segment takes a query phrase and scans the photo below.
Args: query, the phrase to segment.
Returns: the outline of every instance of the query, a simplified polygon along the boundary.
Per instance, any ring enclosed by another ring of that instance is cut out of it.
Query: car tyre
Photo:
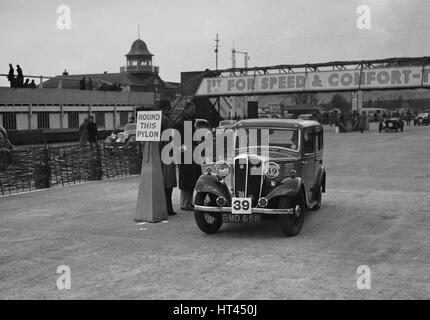
[[[281,215],[280,218],[281,227],[283,232],[287,237],[291,237],[295,236],[299,234],[303,225],[304,219],[304,215],[306,208],[305,200],[302,192],[301,191],[294,197],[281,197],[279,203],[279,208],[285,209],[288,208],[295,208],[299,209],[298,214],[290,215]]]
[[[221,214],[201,211],[195,210],[194,212],[194,216],[196,223],[200,230],[207,234],[213,234],[219,231],[223,223],[222,221]],[[210,197],[207,193],[197,192],[194,204],[197,205],[207,205],[208,200],[211,201]]]

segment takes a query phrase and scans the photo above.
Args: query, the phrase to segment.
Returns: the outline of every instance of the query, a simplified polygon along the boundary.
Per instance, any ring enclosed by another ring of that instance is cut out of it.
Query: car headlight
[[[264,168],[264,173],[266,177],[273,179],[277,177],[279,177],[278,176],[280,172],[280,167],[277,163],[271,162],[270,162],[266,164]]]
[[[226,177],[230,172],[230,167],[227,162],[223,161],[220,161],[216,163],[213,170],[215,174],[222,178]]]

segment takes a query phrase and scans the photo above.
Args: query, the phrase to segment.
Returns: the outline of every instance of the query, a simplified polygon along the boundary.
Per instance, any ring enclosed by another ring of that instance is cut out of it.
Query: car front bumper
[[[295,208],[279,209],[257,208],[252,208],[251,210],[251,214],[257,214],[278,215],[295,215]],[[218,207],[208,206],[194,205],[194,209],[197,211],[211,212],[218,213],[232,213],[232,211],[231,207]]]

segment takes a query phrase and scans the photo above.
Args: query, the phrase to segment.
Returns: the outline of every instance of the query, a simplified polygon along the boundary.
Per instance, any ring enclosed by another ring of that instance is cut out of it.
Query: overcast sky
[[[125,54],[129,51],[131,43],[137,38],[137,25],[140,24],[141,36],[154,56],[154,65],[160,66],[160,76],[167,81],[180,81],[180,71],[215,69],[214,39],[217,32],[220,38],[220,68],[231,68],[231,51],[234,39],[238,51],[247,51],[251,57],[250,66],[264,66],[281,64],[321,62],[336,60],[367,59],[406,56],[430,56],[430,1],[425,0],[237,0],[85,0],[0,0],[0,73],[8,73],[8,63],[21,64],[25,74],[51,76],[61,74],[65,68],[72,74],[86,73],[119,72],[119,67],[125,64]],[[371,9],[371,30],[359,30],[355,24],[358,16],[356,12],[358,5],[368,5]],[[57,25],[57,7],[63,4],[71,6],[71,30],[58,30]],[[243,66],[243,58],[238,56],[238,66]]]

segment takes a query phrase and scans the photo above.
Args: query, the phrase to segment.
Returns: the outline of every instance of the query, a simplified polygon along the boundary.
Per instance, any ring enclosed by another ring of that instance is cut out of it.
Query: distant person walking
[[[362,111],[361,115],[360,113],[359,122],[359,129],[361,133],[363,133],[366,127],[367,117],[366,112],[364,111]]]
[[[86,118],[79,128],[79,134],[80,138],[79,142],[81,146],[86,146],[88,142],[88,118]]]
[[[24,78],[22,70],[20,66],[21,65],[17,65],[17,69],[16,67],[17,72],[17,76],[16,80],[17,82],[17,86],[18,88],[22,88],[24,83]]]
[[[9,72],[7,78],[10,83],[10,87],[13,88],[17,87],[15,85],[16,82],[15,79],[14,69],[12,65],[13,64],[9,64]]]
[[[97,147],[97,141],[98,129],[96,124],[94,121],[94,117],[92,116],[89,117],[88,125],[87,130],[88,128],[88,137],[91,148],[93,148],[93,146]]]

